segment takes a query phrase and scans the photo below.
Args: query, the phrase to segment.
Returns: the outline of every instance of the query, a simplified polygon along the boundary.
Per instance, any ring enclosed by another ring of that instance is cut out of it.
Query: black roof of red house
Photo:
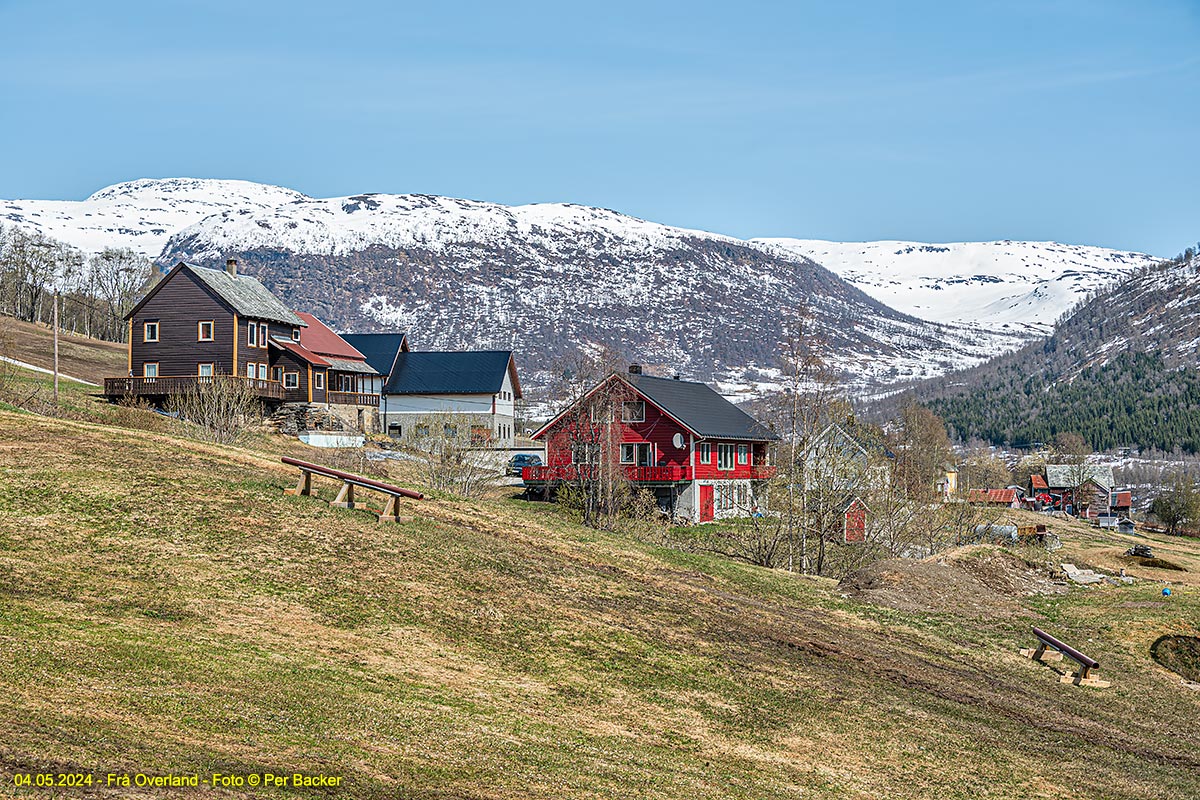
[[[778,440],[777,435],[704,383],[657,377],[640,374],[620,375],[640,393],[669,415],[701,437],[767,441]]]
[[[758,441],[773,441],[779,439],[777,435],[704,383],[656,377],[637,373],[614,373],[591,390],[590,395],[610,381],[617,380],[624,382],[670,417],[702,439],[728,439]],[[555,425],[568,412],[565,410],[532,435],[537,440]]]

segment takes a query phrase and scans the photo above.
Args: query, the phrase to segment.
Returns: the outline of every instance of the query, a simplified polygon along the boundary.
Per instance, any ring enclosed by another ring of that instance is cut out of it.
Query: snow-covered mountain
[[[1093,248],[1033,243],[930,245],[891,242],[850,244],[777,239],[746,241],[707,232],[670,227],[604,209],[558,203],[512,206],[424,195],[365,195],[316,200],[290,189],[247,182],[180,178],[136,180],[100,190],[84,201],[0,201],[0,223],[36,230],[90,252],[111,246],[132,248],[168,266],[181,259],[216,265],[233,256],[293,305],[313,310],[341,329],[411,328],[418,347],[511,346],[522,351],[527,371],[548,371],[561,352],[611,347],[633,361],[721,383],[731,392],[767,388],[778,378],[777,347],[788,312],[807,306],[832,361],[854,385],[880,387],[916,380],[977,364],[1024,343],[1091,289],[1143,263],[1148,257]]]
[[[1042,336],[1047,335],[1059,317],[1099,290],[1160,259],[1145,254],[1050,242],[1001,241],[935,244],[898,241],[850,243],[794,239],[754,239],[758,243],[782,247],[819,262],[879,301],[906,313],[927,320]]]
[[[82,201],[28,200],[0,200],[0,225],[7,224],[39,232],[89,253],[109,247],[129,248],[150,258],[156,258],[172,234],[213,214],[228,210],[263,210],[306,197],[295,190],[245,181],[179,178],[175,179],[142,179],[113,185],[98,191]]]
[[[731,237],[661,225],[608,210],[568,204],[510,206],[424,195],[361,195],[343,198],[299,200],[262,211],[230,210],[209,217],[173,235],[159,260],[165,265],[181,260],[217,265],[232,253],[288,301],[347,329],[408,328],[419,348],[477,346],[512,347],[523,352],[526,371],[549,371],[564,352],[605,347],[654,368],[722,382],[730,391],[764,388],[777,379],[777,352],[788,310],[808,306],[833,362],[853,382],[866,386],[918,379],[983,360],[1020,342],[962,327],[933,324],[902,315],[872,299],[812,261],[780,248],[760,247]]]

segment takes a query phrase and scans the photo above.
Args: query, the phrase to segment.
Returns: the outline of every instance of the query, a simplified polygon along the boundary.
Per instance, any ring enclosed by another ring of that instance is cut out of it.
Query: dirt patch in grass
[[[1166,635],[1156,640],[1150,649],[1152,656],[1159,664],[1193,682],[1200,682],[1200,637],[1172,635]]]
[[[1186,568],[1179,564],[1162,558],[1140,558],[1129,556],[1127,559],[1141,566],[1176,571],[1187,572]]]
[[[1033,565],[1016,555],[996,548],[977,546],[954,550],[920,561],[901,559],[882,561],[859,570],[844,579],[840,584],[843,591],[857,599],[907,612],[944,612],[975,617],[1013,615],[1021,611],[1021,599],[1029,596],[1065,593],[1068,587],[1053,580],[1053,574],[1046,568]]]

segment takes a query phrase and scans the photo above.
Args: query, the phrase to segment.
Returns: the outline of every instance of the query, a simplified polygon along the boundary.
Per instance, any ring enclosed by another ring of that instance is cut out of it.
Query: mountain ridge
[[[571,203],[543,203],[514,206],[420,194],[364,194],[316,199],[287,188],[243,181],[175,178],[135,180],[100,189],[84,201],[0,201],[0,221],[38,230],[84,249],[128,245],[168,266],[181,259],[217,267],[232,256],[294,306],[312,309],[343,330],[414,328],[426,347],[502,346],[528,350],[545,373],[556,351],[611,349],[628,358],[718,383],[728,393],[768,391],[779,382],[778,342],[785,338],[782,319],[803,306],[813,311],[814,328],[835,368],[856,392],[906,384],[975,364],[1022,345],[1037,333],[1020,327],[982,326],[971,320],[930,321],[891,306],[784,243],[803,240],[752,240],[660,224],[613,211]]]

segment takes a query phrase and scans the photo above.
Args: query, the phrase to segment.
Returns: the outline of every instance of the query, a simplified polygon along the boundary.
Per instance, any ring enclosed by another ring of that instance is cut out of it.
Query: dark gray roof
[[[1046,473],[1046,482],[1050,488],[1069,488],[1090,479],[1106,489],[1111,489],[1115,483],[1112,465],[1047,465],[1045,469]]]
[[[406,333],[373,333],[369,334],[341,334],[341,338],[365,356],[368,364],[380,374],[386,376],[390,375],[397,356],[401,350],[406,337]]]
[[[500,391],[512,357],[512,351],[425,351],[421,352],[401,352],[396,359],[395,367],[385,387],[386,394],[490,394]]]
[[[329,363],[330,369],[343,372],[367,374],[372,375],[378,374],[377,370],[373,369],[369,364],[363,361],[346,359],[326,355],[322,357]]]
[[[225,270],[211,269],[184,263],[181,265],[211,291],[231,306],[240,316],[302,327],[308,327],[299,317],[282,303],[256,279],[247,275],[230,276]]]
[[[722,438],[767,441],[779,439],[776,435],[707,385],[702,383],[640,375],[621,375],[657,406],[704,438]]]

